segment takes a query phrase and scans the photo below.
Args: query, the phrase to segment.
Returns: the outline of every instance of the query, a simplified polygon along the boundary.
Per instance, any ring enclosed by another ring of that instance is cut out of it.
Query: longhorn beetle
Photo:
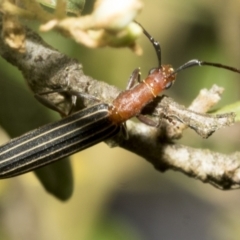
[[[10,142],[0,147],[0,178],[6,178],[16,176],[43,166],[49,164],[62,158],[89,147],[117,134],[121,128],[122,124],[129,119],[135,116],[141,121],[151,126],[155,123],[141,116],[141,110],[159,94],[164,90],[169,88],[174,82],[176,77],[176,73],[184,69],[195,66],[211,66],[226,69],[240,74],[240,70],[229,66],[204,61],[194,60],[189,61],[175,70],[169,65],[161,65],[161,50],[159,42],[155,41],[153,37],[142,27],[144,33],[150,41],[154,47],[158,58],[158,67],[151,69],[148,76],[143,80],[134,86],[137,79],[139,79],[139,69],[135,69],[130,77],[127,89],[119,94],[112,104],[99,103],[95,105],[72,114],[56,122],[49,124],[27,133],[10,141]]]

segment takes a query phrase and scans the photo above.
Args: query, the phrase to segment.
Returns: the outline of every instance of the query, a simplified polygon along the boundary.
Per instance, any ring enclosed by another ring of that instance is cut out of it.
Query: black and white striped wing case
[[[4,145],[0,146],[0,178],[7,178],[19,175],[51,163],[65,157],[96,144],[117,134],[121,127],[112,123],[109,118],[108,104],[101,103],[103,104],[98,104],[75,113],[60,120],[41,127],[14,139]]]

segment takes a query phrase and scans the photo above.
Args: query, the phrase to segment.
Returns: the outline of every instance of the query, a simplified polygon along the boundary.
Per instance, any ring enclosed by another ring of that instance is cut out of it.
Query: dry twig
[[[179,122],[185,126],[181,128],[180,134],[186,126],[193,128],[196,132],[205,137],[210,135],[219,128],[232,124],[235,116],[231,113],[219,116],[212,116],[194,112],[179,105],[169,98],[161,99],[157,97],[154,110],[152,114],[156,117],[164,117],[166,123],[171,119],[170,124],[166,129],[165,124],[161,124],[161,130],[156,128],[150,127],[140,123],[128,122],[129,139],[127,140],[117,135],[113,140],[120,146],[141,156],[151,163],[160,171],[164,171],[170,169],[180,171],[187,175],[209,183],[222,189],[231,189],[239,187],[240,183],[240,175],[239,171],[240,159],[239,153],[225,155],[207,150],[201,149],[196,149],[172,143],[171,139],[176,138],[176,131],[170,134],[168,129],[175,129],[171,122]],[[20,69],[26,80],[34,93],[40,93],[60,89],[71,90],[92,95],[109,104],[119,93],[118,89],[103,82],[98,81],[88,76],[84,75],[81,64],[59,52],[47,44],[35,33],[29,29],[25,27],[25,53],[17,52],[6,44],[2,34],[0,40],[0,53],[2,57],[12,64]],[[67,112],[69,108],[70,100],[68,96],[57,93],[47,95],[47,98],[63,110]],[[82,98],[82,107],[86,107],[92,104],[91,100]],[[0,23],[0,29],[2,32],[2,23]],[[205,112],[207,108],[200,112]],[[215,91],[214,95],[219,91]]]

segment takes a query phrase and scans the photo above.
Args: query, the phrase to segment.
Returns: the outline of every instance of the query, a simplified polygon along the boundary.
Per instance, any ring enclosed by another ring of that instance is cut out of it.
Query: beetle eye
[[[169,89],[172,85],[173,83],[172,82],[168,82],[165,87],[165,89]]]
[[[149,75],[153,73],[153,72],[157,70],[157,68],[153,68],[149,70]]]

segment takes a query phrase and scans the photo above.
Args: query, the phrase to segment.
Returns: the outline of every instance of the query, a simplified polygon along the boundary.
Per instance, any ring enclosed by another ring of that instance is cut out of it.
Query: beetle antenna
[[[153,38],[146,30],[141,24],[135,21],[138,25],[142,28],[143,32],[148,39],[149,39],[153,46],[155,50],[157,56],[159,68],[160,68],[162,64],[161,63],[161,50],[160,43]]]
[[[236,68],[229,66],[217,63],[208,62],[204,61],[199,61],[201,60],[193,59],[195,60],[191,60],[182,65],[171,73],[168,77],[172,75],[176,74],[176,73],[188,68],[196,66],[212,66],[214,67],[226,69],[233,72],[236,72],[240,74],[240,70]]]

